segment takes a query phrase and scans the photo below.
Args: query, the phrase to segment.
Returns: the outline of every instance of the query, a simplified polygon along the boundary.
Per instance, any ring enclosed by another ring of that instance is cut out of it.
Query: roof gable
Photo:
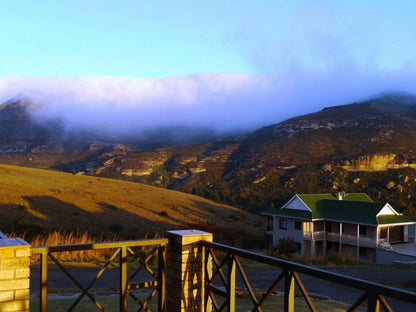
[[[286,209],[303,210],[311,212],[311,210],[303,200],[296,194],[296,195],[291,198],[285,205],[280,208],[282,209]]]
[[[378,212],[377,216],[388,215],[399,215],[399,213],[397,213],[388,203]]]

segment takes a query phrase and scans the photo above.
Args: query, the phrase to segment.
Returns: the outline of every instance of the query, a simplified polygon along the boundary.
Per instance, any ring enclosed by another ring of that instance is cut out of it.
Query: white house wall
[[[275,219],[274,217],[273,232],[273,243],[274,247],[277,247],[280,239],[291,238],[295,240],[297,242],[302,243],[303,241],[303,222],[285,218],[280,218],[276,217]],[[286,220],[287,224],[287,230],[281,229],[280,230],[279,226],[280,219],[282,219]],[[301,226],[300,230],[295,229],[295,222],[300,222]]]

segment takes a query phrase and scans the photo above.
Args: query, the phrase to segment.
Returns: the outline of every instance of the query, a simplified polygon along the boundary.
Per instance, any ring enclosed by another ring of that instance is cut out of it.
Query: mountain
[[[59,127],[59,121],[40,124],[30,120],[30,114],[17,113],[18,104],[7,103],[0,107],[0,118],[18,119],[22,126],[18,130],[40,134],[32,136],[17,135],[19,144],[27,148],[18,150],[3,150],[0,156],[0,162],[39,167],[47,167],[67,171],[82,171],[91,175],[124,179],[182,191],[199,195],[254,211],[258,211],[273,206],[278,206],[296,193],[345,191],[350,192],[367,192],[373,198],[388,201],[400,210],[415,213],[413,203],[416,198],[416,140],[416,96],[402,94],[388,94],[363,102],[325,108],[318,112],[297,117],[265,127],[247,135],[219,139],[190,145],[152,148],[145,148],[140,144],[101,137],[91,134],[72,136]],[[10,121],[8,134],[18,131]]]

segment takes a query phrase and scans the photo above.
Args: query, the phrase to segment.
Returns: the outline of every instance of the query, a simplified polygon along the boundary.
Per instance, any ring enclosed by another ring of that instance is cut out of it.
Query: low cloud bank
[[[260,127],[279,122],[287,118],[319,110],[328,106],[340,105],[362,100],[387,91],[401,91],[416,93],[416,71],[411,69],[398,71],[372,73],[344,71],[330,72],[313,72],[289,71],[266,75],[258,75],[231,73],[205,74],[155,78],[87,76],[77,78],[61,77],[41,77],[7,76],[0,77],[0,101],[4,102],[18,96],[29,96],[41,103],[41,107],[33,111],[37,118],[60,118],[68,129],[90,130],[114,135],[140,133],[160,128],[183,127],[206,129],[212,129],[218,134],[235,133],[254,130]]]

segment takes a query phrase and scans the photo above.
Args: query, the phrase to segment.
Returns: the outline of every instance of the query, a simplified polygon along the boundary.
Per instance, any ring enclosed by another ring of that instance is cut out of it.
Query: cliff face
[[[376,154],[372,155],[363,155],[353,159],[349,160],[345,160],[338,164],[341,168],[351,171],[384,171],[390,169],[412,168],[416,168],[416,163],[410,163],[405,159],[395,154]]]

